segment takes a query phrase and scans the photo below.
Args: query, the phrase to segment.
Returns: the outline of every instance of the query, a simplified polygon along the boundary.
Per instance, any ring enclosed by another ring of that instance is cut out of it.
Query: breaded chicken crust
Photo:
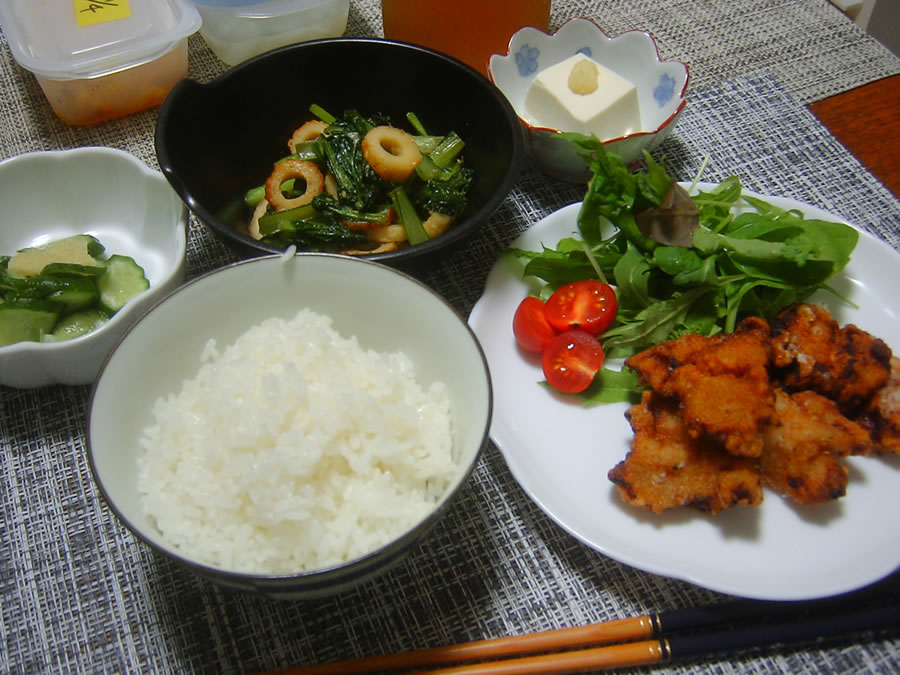
[[[845,495],[849,473],[842,460],[845,456],[900,451],[900,361],[883,341],[850,324],[841,328],[825,308],[798,304],[787,309],[770,325],[760,318],[745,319],[732,334],[709,337],[691,334],[654,346],[626,360],[625,365],[637,372],[641,384],[647,386],[640,402],[625,413],[635,434],[628,455],[607,474],[624,501],[657,512],[688,505],[713,514],[736,505],[757,505],[762,502],[764,485],[799,504],[819,505]]]
[[[632,447],[626,458],[607,473],[625,501],[658,513],[681,506],[690,506],[713,515],[738,504],[755,506],[761,502],[763,486],[756,460],[734,456],[722,451],[715,442],[693,437],[683,424],[677,401],[648,390],[643,393],[641,402],[631,407],[627,415],[635,435]]]
[[[778,390],[775,395],[775,415],[766,430],[764,448],[760,461],[761,472],[767,486],[798,503],[808,505],[819,505],[845,495],[848,481],[848,471],[841,461],[843,457],[870,453],[873,445],[870,436],[863,427],[843,416],[835,402],[813,391],[790,393]]]
[[[773,411],[774,398],[768,372],[771,355],[768,323],[756,317],[743,321],[732,334],[707,337],[691,334],[651,348],[626,360],[626,365],[636,371],[642,384],[648,384],[663,395],[677,398],[687,432],[694,438],[710,438],[720,442],[730,454],[747,457],[760,457],[763,444],[763,431]]]
[[[883,341],[851,324],[841,327],[824,307],[808,304],[795,304],[782,312],[772,323],[773,364],[780,372],[776,375],[790,391],[813,390],[837,402],[844,414],[851,413],[867,402],[887,381],[890,374],[891,350]]]
[[[858,422],[868,430],[874,443],[874,451],[880,453],[893,453],[900,454],[900,357],[891,357],[891,373],[887,382],[873,397],[860,416]]]

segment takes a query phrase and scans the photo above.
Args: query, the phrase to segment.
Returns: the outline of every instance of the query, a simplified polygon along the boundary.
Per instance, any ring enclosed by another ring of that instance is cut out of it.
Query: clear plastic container
[[[186,76],[188,64],[187,37],[200,28],[201,17],[189,0],[131,0],[127,2],[103,3],[86,0],[2,0],[0,4],[0,23],[13,56],[20,65],[33,73],[57,116],[67,123],[79,125],[95,124],[159,105],[176,82]]]
[[[230,65],[235,65],[251,57],[275,48],[307,40],[340,36],[346,31],[350,0],[192,0],[204,21],[199,32],[212,50],[221,60]]]

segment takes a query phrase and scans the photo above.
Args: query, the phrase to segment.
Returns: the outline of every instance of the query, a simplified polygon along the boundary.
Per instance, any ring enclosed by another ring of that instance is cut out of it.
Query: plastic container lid
[[[293,43],[341,35],[346,30],[350,0],[193,0],[202,18],[201,35],[219,59],[230,65],[235,65],[265,51]]]
[[[111,73],[151,61],[170,51],[176,44],[199,29],[201,18],[195,7],[185,0],[120,0],[102,3],[89,0],[1,0],[0,5],[0,20],[12,54],[20,65],[39,76],[56,80],[85,79]]]
[[[211,7],[219,9],[234,10],[252,12],[256,10],[262,10],[273,14],[277,14],[300,11],[326,3],[331,0],[193,0],[193,4],[207,7]],[[260,5],[268,5],[264,8],[257,7]]]

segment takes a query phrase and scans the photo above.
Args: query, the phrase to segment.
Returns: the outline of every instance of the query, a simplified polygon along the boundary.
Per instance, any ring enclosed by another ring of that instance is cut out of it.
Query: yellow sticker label
[[[73,0],[77,26],[87,26],[128,18],[131,14],[128,0]]]

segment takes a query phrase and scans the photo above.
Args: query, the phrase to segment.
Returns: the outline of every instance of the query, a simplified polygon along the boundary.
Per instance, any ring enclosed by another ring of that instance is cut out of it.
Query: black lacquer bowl
[[[388,115],[393,123],[405,122],[407,112],[415,112],[431,132],[439,134],[454,130],[465,140],[464,161],[476,172],[467,207],[448,232],[428,242],[392,252],[366,255],[368,259],[402,267],[403,263],[430,259],[475,233],[505,199],[514,184],[524,157],[523,131],[515,112],[503,94],[480,73],[448,56],[418,46],[379,39],[336,38],[295,44],[265,53],[236,66],[206,84],[185,79],[174,87],[160,109],[156,129],[156,152],[163,174],[199,220],[245,257],[282,252],[280,248],[256,240],[239,230],[238,222],[247,217],[240,200],[248,189],[265,182],[274,161],[287,153],[287,140],[299,125],[312,117],[308,108],[314,103],[338,115],[351,108],[366,115],[378,112]]]

